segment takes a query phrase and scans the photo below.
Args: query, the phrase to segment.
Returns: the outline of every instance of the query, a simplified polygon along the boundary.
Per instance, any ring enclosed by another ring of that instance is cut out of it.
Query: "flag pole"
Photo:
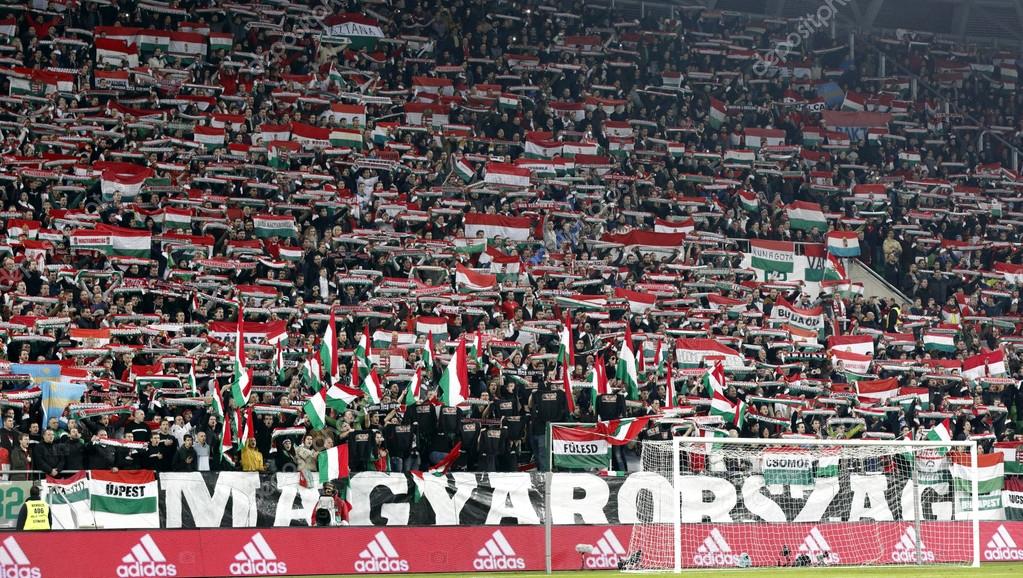
[[[549,422],[546,427],[547,431],[545,443],[547,454],[548,469],[544,474],[544,511],[545,555],[545,568],[547,576],[552,573],[552,518],[551,491],[553,479],[553,474],[552,469],[553,463],[551,447],[552,424]]]

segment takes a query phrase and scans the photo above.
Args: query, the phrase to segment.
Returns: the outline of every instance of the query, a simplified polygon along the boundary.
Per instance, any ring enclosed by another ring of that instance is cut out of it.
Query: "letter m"
[[[165,528],[195,527],[255,527],[257,522],[257,510],[256,497],[260,483],[259,473],[250,472],[229,472],[211,473],[190,472],[186,473],[161,473],[160,478],[160,487],[165,499]],[[191,516],[191,524],[184,526],[183,514],[185,504]],[[225,520],[229,500],[231,504],[231,516]]]

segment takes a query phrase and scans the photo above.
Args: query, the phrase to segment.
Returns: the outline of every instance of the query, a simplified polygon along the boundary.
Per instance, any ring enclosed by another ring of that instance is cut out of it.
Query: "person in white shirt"
[[[174,423],[170,429],[170,433],[176,438],[179,447],[184,445],[184,435],[192,433],[192,425],[189,423],[185,423],[183,417],[179,415],[174,417]]]

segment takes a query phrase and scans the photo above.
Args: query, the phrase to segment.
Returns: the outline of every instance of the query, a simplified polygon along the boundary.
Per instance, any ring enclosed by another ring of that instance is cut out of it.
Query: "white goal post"
[[[931,564],[980,566],[979,523],[991,498],[978,492],[985,473],[978,468],[978,442],[791,439],[746,439],[726,437],[677,437],[671,440],[643,442],[642,467],[644,475],[657,474],[665,478],[665,491],[641,496],[623,569],[638,571],[681,571],[685,568]]]

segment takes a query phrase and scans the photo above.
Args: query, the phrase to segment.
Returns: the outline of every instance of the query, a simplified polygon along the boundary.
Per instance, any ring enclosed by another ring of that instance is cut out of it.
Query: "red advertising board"
[[[470,572],[544,569],[544,528],[536,526],[382,527],[92,531],[0,534],[0,574],[3,578],[94,577],[142,578],[147,577],[257,576],[350,573]],[[697,524],[686,526],[683,538],[683,558],[686,566],[734,566],[739,553],[749,554],[755,566],[776,566],[782,547],[826,556],[831,564],[910,564],[917,536],[906,537],[911,524],[894,522],[877,524],[805,524],[772,525],[770,531],[741,524]],[[562,526],[554,528],[552,560],[555,570],[613,569],[629,549],[630,526]],[[961,529],[937,522],[923,523],[920,536],[926,563],[969,559],[971,545]],[[1023,522],[981,522],[982,561],[1023,561]],[[861,538],[850,539],[850,529],[855,536],[869,536],[871,544],[865,548]]]

